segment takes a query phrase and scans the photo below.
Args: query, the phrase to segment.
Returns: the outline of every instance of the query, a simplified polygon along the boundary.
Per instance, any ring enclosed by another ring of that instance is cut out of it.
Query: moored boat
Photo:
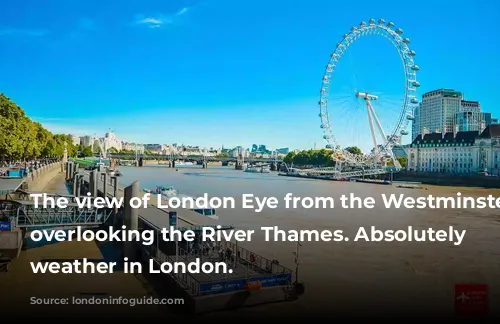
[[[177,191],[174,187],[170,186],[156,186],[156,189],[152,190],[147,189],[143,189],[143,191],[148,193],[155,194],[160,194],[165,197],[172,197],[177,195]]]
[[[250,166],[245,169],[244,172],[251,173],[270,173],[270,167],[267,165],[260,165],[256,166]]]
[[[188,208],[191,210],[195,212],[204,216],[206,216],[213,219],[218,220],[218,216],[216,213],[216,209],[212,208],[193,208],[195,209]],[[197,199],[197,197],[195,197],[183,194],[178,194],[174,197],[181,199],[179,200],[186,199],[193,200],[193,201]],[[168,197],[162,196],[162,199],[169,201],[168,200],[173,197]]]

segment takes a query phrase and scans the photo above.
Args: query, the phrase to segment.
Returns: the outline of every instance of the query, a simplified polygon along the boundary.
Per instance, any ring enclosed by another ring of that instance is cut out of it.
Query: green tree
[[[345,148],[345,151],[347,151],[352,154],[357,155],[361,155],[363,154],[360,148],[356,146],[351,146],[353,147],[349,147]]]
[[[97,140],[95,140],[91,148],[92,148],[93,153],[99,153],[100,151],[100,142]]]
[[[91,157],[93,156],[93,152],[91,146],[85,146],[82,151],[81,151],[84,156],[87,157]]]
[[[73,145],[71,136],[67,135],[59,134],[54,135],[44,128],[40,123],[34,122],[27,116],[22,108],[18,106],[4,94],[0,94],[0,159],[6,159],[13,160],[34,158],[47,157],[62,157],[64,152],[64,143],[67,142],[68,156],[76,156],[77,148]]]
[[[293,152],[289,152],[284,158],[283,161],[288,164],[294,163],[293,162],[296,155],[296,152],[292,151]]]
[[[324,149],[318,150],[305,150],[300,152],[296,154],[295,152],[291,152],[284,158],[284,162],[289,164],[292,163],[298,165],[307,165],[328,167],[334,165],[334,160],[333,162],[332,156],[333,152],[330,150]]]
[[[396,158],[400,164],[402,168],[406,168],[407,162],[407,158],[405,157],[398,157]]]

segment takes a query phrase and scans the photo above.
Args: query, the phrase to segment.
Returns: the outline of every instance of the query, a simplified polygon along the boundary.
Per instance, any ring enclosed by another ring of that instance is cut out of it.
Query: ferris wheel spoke
[[[369,100],[367,103],[368,108],[371,112],[371,114],[379,131],[385,146],[387,143],[387,138],[386,134],[374,109]]]
[[[349,59],[352,71],[352,78],[351,80],[354,91],[358,91],[358,85],[356,77],[356,74],[352,57],[352,51],[349,51]]]

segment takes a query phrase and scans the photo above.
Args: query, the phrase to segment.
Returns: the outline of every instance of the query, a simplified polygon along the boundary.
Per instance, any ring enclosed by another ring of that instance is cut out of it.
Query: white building
[[[463,97],[463,93],[450,89],[440,89],[423,94],[422,99],[416,112],[412,132],[412,139],[415,139],[419,134],[423,134],[426,130],[430,132],[437,132],[441,133],[449,130],[453,130],[456,124],[456,115],[460,110]]]
[[[80,137],[74,134],[67,134],[71,137],[72,141],[72,144],[76,146],[76,145],[80,145]]]
[[[408,149],[408,156],[407,169],[411,171],[465,174],[471,173],[476,174],[484,171],[495,175],[500,173],[499,165],[500,147],[500,124],[491,124],[483,132],[471,131],[440,133],[434,133],[418,135]]]
[[[132,151],[135,152],[137,151],[137,153],[142,154],[144,153],[144,145],[141,144],[124,142],[122,140],[122,150]]]
[[[97,139],[95,136],[90,136],[86,135],[88,136],[81,136],[80,139],[80,145],[85,146],[92,146]]]
[[[149,151],[154,154],[171,154],[168,152],[168,148],[166,145],[160,144],[145,144],[144,147],[145,150]]]
[[[116,149],[117,151],[121,151],[122,149],[122,145],[121,141],[117,138],[115,133],[111,131],[110,131],[104,135],[106,136],[100,140],[103,141],[104,146],[106,150],[107,151],[112,148]]]
[[[247,158],[249,157],[249,153],[247,149],[246,151],[242,146],[238,146],[228,151],[228,153],[229,157],[233,158],[237,158],[241,155],[243,158]]]

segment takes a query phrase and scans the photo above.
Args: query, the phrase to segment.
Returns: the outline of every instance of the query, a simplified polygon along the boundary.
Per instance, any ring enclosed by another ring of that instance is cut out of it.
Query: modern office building
[[[278,148],[280,149],[276,149],[276,152],[279,154],[286,155],[290,152],[289,148]]]
[[[439,89],[423,94],[422,99],[416,112],[412,132],[412,139],[415,139],[420,134],[436,132],[444,132],[453,130],[455,125],[456,115],[460,110],[463,95],[461,92],[450,89]]]
[[[439,89],[423,94],[422,99],[415,113],[415,119],[412,131],[412,137],[413,141],[418,135],[423,135],[435,133],[462,132],[473,131],[482,132],[488,126],[495,123],[495,119],[492,118],[491,113],[482,112],[480,103],[477,101],[464,100],[464,96],[462,92],[451,89]]]

